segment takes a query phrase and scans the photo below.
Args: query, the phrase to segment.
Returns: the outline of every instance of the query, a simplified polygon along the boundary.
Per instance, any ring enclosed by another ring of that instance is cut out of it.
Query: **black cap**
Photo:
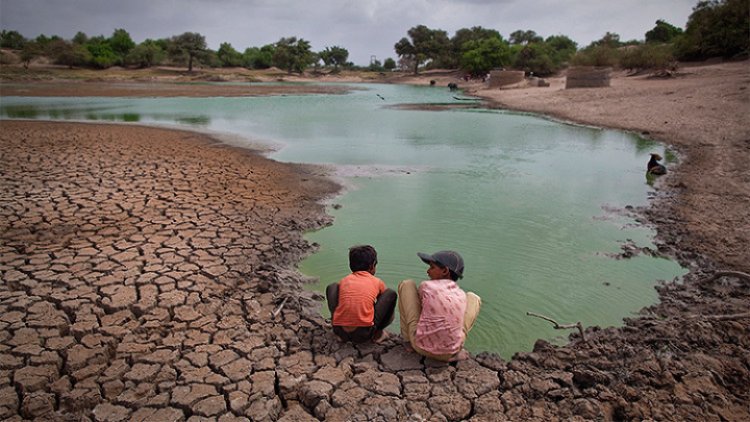
[[[428,264],[434,262],[442,266],[447,268],[457,275],[459,279],[463,277],[464,267],[464,263],[462,257],[456,251],[440,251],[433,254],[419,253],[417,254],[422,261]]]

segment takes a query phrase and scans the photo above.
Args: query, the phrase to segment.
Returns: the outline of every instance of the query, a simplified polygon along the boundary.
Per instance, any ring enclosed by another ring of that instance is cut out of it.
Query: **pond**
[[[462,253],[467,267],[460,286],[483,297],[483,308],[465,346],[472,352],[491,350],[507,358],[517,351],[529,351],[537,338],[561,342],[569,333],[554,330],[548,322],[525,315],[528,311],[546,315],[562,323],[582,322],[586,326],[614,326],[656,300],[655,283],[679,277],[687,272],[673,261],[641,254],[629,259],[614,259],[626,243],[653,248],[653,229],[637,224],[622,208],[647,204],[650,189],[644,173],[649,152],[664,154],[664,146],[629,133],[563,124],[529,115],[486,109],[417,110],[394,107],[400,104],[467,103],[442,87],[360,84],[347,94],[228,98],[50,98],[2,97],[1,118],[96,120],[171,125],[234,135],[234,144],[254,146],[261,142],[277,148],[270,156],[279,161],[331,164],[347,188],[344,194],[333,199],[327,210],[336,218],[332,226],[307,235],[310,241],[320,244],[320,250],[300,264],[300,271],[321,280],[310,288],[323,292],[326,285],[348,274],[348,247],[358,244],[372,244],[379,252],[378,276],[394,289],[401,279],[425,280],[426,268],[415,253],[451,249]],[[398,317],[389,330],[398,333]]]

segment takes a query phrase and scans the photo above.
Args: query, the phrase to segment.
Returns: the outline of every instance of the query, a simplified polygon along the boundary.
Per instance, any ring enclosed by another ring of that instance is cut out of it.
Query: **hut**
[[[526,74],[522,71],[514,71],[496,70],[490,71],[489,88],[500,88],[506,86],[512,85],[523,82]]]
[[[580,67],[572,67],[568,69],[565,89],[576,88],[603,87],[610,87],[610,75],[613,68],[607,67],[578,66]]]

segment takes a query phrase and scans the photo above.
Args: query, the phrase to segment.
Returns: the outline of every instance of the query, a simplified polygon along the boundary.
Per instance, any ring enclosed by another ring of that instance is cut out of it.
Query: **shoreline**
[[[104,415],[126,414],[132,417],[191,409],[188,414],[208,416],[230,415],[272,420],[322,417],[331,419],[351,417],[407,420],[417,414],[430,418],[486,420],[517,419],[551,420],[577,418],[627,419],[722,418],[733,421],[748,417],[748,394],[742,390],[749,380],[748,317],[720,320],[712,317],[742,314],[750,301],[749,288],[731,277],[699,283],[723,262],[703,259],[701,240],[673,213],[695,181],[682,173],[695,159],[688,143],[685,159],[656,185],[658,200],[640,210],[656,227],[663,247],[673,251],[679,260],[691,263],[691,272],[680,286],[670,283],[658,288],[660,302],[619,328],[587,328],[585,344],[576,333],[567,346],[556,347],[539,340],[533,352],[517,354],[509,363],[486,352],[458,365],[436,365],[405,353],[393,338],[379,346],[341,346],[326,330],[327,323],[315,314],[315,296],[301,291],[299,276],[288,270],[289,257],[276,262],[284,268],[257,266],[236,271],[230,284],[240,291],[225,298],[245,303],[243,312],[231,311],[232,318],[245,318],[249,327],[262,328],[264,342],[274,345],[270,350],[258,344],[251,333],[242,334],[240,342],[199,344],[199,354],[205,354],[210,373],[197,377],[169,377],[169,367],[184,373],[199,370],[201,358],[190,354],[184,339],[175,344],[168,334],[156,343],[128,335],[125,344],[154,344],[143,350],[112,341],[113,328],[81,331],[77,313],[38,283],[49,275],[20,271],[37,284],[13,279],[16,292],[40,292],[68,316],[73,340],[66,350],[85,353],[77,362],[101,367],[86,376],[80,363],[70,364],[71,352],[50,389],[32,382],[27,369],[45,368],[36,354],[20,351],[17,345],[0,352],[5,362],[11,357],[25,356],[28,365],[4,364],[13,373],[4,378],[22,389],[15,402],[18,414],[89,414],[105,421]],[[222,308],[209,294],[196,304],[202,316],[194,319],[183,306],[170,305],[167,322],[173,331],[190,328],[212,314],[204,305]],[[112,367],[90,352],[94,333],[106,347],[103,353],[129,369],[112,378]],[[291,309],[284,309],[279,321],[270,321],[255,309],[274,310],[286,293],[299,297]],[[132,304],[112,306],[115,297],[128,302],[117,293],[104,294],[105,316],[141,308]],[[214,386],[212,390],[191,400],[175,393],[165,396],[162,387],[194,391],[200,385]],[[145,383],[136,381],[134,372],[147,370],[141,365],[160,365]],[[36,319],[33,307],[17,305],[9,309],[25,314],[25,326]],[[299,214],[288,228],[298,233],[312,214]],[[70,400],[74,405],[52,407],[44,394]],[[125,325],[148,325],[147,313],[134,315]],[[15,335],[2,341],[19,343],[19,327],[0,318]],[[13,398],[4,381],[0,385],[0,405]],[[295,243],[292,261],[311,251]],[[132,399],[148,385],[155,387],[142,401]],[[202,324],[223,333],[222,320]],[[11,263],[4,252],[2,267],[6,279]],[[59,259],[52,251],[51,260],[34,264],[47,266]],[[233,367],[249,368],[250,374],[236,374]],[[58,270],[51,271],[58,275],[52,286],[62,286]],[[209,358],[215,353],[229,357],[220,361]],[[657,139],[668,145],[688,142]],[[250,278],[251,284],[243,287],[238,280]],[[108,283],[96,291],[112,292]],[[31,251],[27,262],[40,260]],[[156,358],[170,351],[173,359]],[[7,404],[1,415],[13,415]],[[0,306],[9,306],[4,292]],[[230,406],[218,404],[222,395]],[[727,269],[746,270],[741,264]],[[741,241],[743,226],[735,233]],[[206,400],[216,405],[209,412]],[[305,201],[316,200],[302,192]],[[158,306],[146,309],[159,314]],[[121,251],[113,241],[112,252]],[[269,382],[279,387],[267,390]],[[145,297],[137,290],[136,299]],[[682,250],[684,237],[688,247]],[[42,347],[49,352],[48,341]],[[730,256],[725,263],[736,261]]]
[[[677,251],[686,245],[688,251],[699,251],[720,265],[746,272],[750,271],[750,253],[742,246],[750,241],[750,231],[747,224],[741,224],[743,217],[750,215],[742,206],[743,197],[749,207],[750,190],[744,185],[748,178],[739,163],[748,158],[747,145],[750,140],[750,124],[746,123],[746,117],[750,110],[750,66],[746,62],[700,67],[697,77],[717,67],[732,78],[715,77],[711,80],[691,83],[689,74],[676,80],[650,80],[646,76],[632,77],[621,75],[613,77],[613,87],[564,90],[564,78],[552,79],[550,88],[527,88],[508,90],[477,89],[472,92],[503,108],[547,115],[554,118],[597,127],[628,131],[663,143],[680,157],[678,165],[654,186],[658,198],[647,210],[648,217],[654,220],[662,237],[674,238],[679,225],[673,214],[680,215],[696,229],[702,229],[700,220],[716,222],[726,233],[713,230],[702,235],[722,239],[711,244],[712,248],[702,247],[698,242],[677,246],[675,239],[667,240]],[[727,193],[730,198],[711,198],[722,201],[723,212],[703,213],[692,210],[680,210],[680,201],[694,203],[706,196],[716,196],[711,189]],[[670,96],[668,103],[686,102],[685,108],[695,106],[696,110],[707,109],[711,111],[679,115],[665,106],[657,90],[665,90]],[[728,151],[711,157],[712,161],[696,158],[704,149],[710,152],[712,148]],[[726,181],[733,190],[719,189],[703,175]],[[637,110],[638,117],[628,117],[628,110]],[[734,239],[727,234],[739,228]],[[561,103],[569,103],[569,108],[559,108]],[[688,119],[691,123],[686,127],[680,126]],[[711,92],[713,98],[706,98],[705,92]],[[703,91],[695,91],[697,84]],[[656,92],[648,96],[647,90]],[[615,107],[607,107],[615,101]],[[651,86],[638,87],[644,83]]]

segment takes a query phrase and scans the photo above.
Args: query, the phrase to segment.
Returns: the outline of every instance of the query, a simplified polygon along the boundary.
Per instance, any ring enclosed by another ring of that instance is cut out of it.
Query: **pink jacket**
[[[422,349],[434,354],[455,354],[461,350],[465,337],[463,329],[464,316],[466,309],[466,294],[454,281],[447,279],[440,280],[429,280],[421,282],[419,286],[419,292],[422,306],[422,310],[416,331],[415,338],[416,345]]]

